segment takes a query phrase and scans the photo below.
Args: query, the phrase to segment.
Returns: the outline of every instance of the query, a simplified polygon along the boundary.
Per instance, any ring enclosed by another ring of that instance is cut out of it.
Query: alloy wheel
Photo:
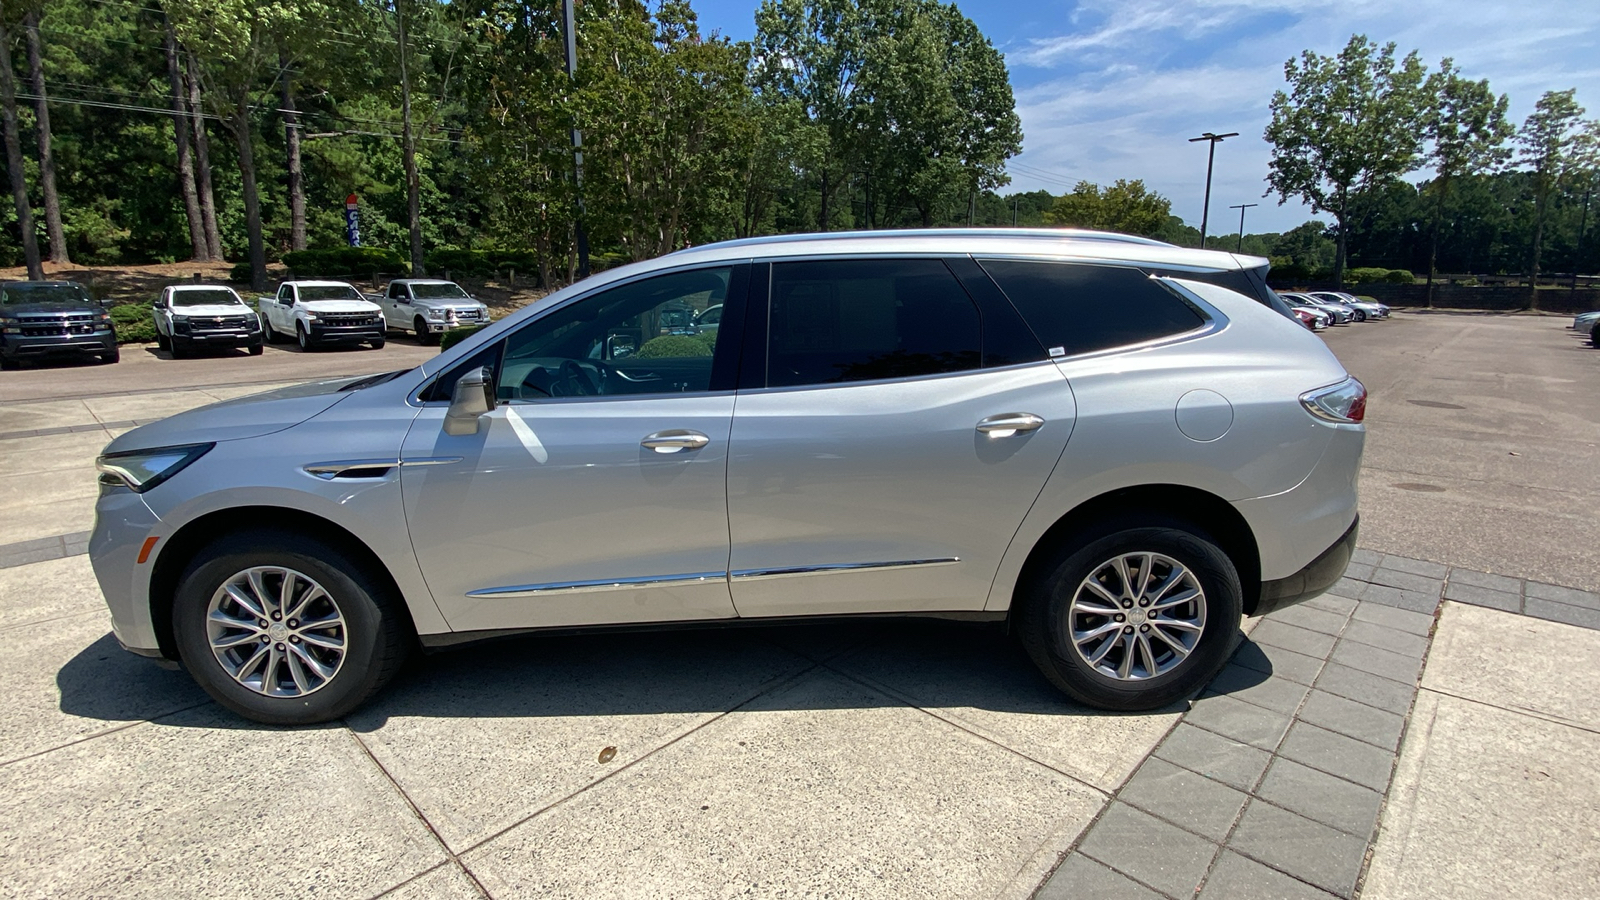
[[[207,639],[213,654],[225,672],[244,688],[271,697],[300,697],[325,687],[339,672],[346,656],[347,624],[335,599],[315,580],[297,570],[276,566],[261,566],[237,572],[218,587],[209,603],[206,619]]]
[[[1080,584],[1073,597],[1067,622],[1068,640],[1080,659],[1101,675],[1121,682],[1140,681],[1163,675],[1181,664],[1194,650],[1205,630],[1207,605],[1204,591],[1193,572],[1179,561],[1157,552],[1122,553],[1096,567]]]

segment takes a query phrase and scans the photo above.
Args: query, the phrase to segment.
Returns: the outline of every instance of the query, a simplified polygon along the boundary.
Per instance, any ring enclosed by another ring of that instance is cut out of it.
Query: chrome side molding
[[[732,572],[709,572],[613,579],[546,583],[486,588],[466,592],[467,597],[503,599],[697,584],[719,581],[793,577],[867,570],[883,570],[950,565],[961,561],[956,557],[919,560],[828,564],[802,567],[736,570]]]
[[[698,573],[584,581],[560,582],[487,588],[467,592],[466,596],[485,598],[511,598],[643,588],[726,581],[726,572],[705,572]]]
[[[959,557],[947,557],[916,560],[828,564],[810,566],[735,570],[729,573],[731,579],[738,580],[765,578],[784,578],[867,570],[886,570],[919,567],[935,567],[960,563]]]

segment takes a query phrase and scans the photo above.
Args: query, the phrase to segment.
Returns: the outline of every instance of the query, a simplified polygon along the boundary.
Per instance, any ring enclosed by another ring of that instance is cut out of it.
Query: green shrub
[[[440,249],[427,254],[425,261],[430,274],[441,277],[448,273],[452,278],[463,276],[488,276],[498,272],[514,271],[536,280],[539,266],[535,252],[526,250],[480,250]]]
[[[701,341],[714,350],[718,333],[717,328],[712,330],[702,331],[692,336],[696,339]]]
[[[156,334],[152,308],[142,301],[113,307],[108,311],[114,326],[119,344],[126,343],[140,343],[155,342]]]
[[[230,269],[228,277],[228,282],[247,284],[251,283],[252,273],[249,262],[235,263]]]
[[[1371,267],[1355,267],[1347,270],[1345,274],[1345,282],[1349,284],[1375,283],[1414,284],[1415,276],[1408,270]]]
[[[404,257],[396,251],[369,247],[342,247],[344,248],[292,251],[284,254],[283,261],[296,278],[319,277],[366,277],[376,273],[398,273],[406,271],[408,267]],[[247,266],[244,280],[249,280]]]
[[[692,336],[682,335],[662,335],[645,342],[634,356],[641,359],[664,358],[702,357],[713,355],[711,348],[707,343]]]
[[[476,326],[458,327],[444,331],[440,336],[440,347],[441,353],[469,337],[486,326],[482,325],[474,325]]]
[[[1383,280],[1387,283],[1402,284],[1414,284],[1416,279],[1413,273],[1408,270],[1396,269],[1390,269]]]

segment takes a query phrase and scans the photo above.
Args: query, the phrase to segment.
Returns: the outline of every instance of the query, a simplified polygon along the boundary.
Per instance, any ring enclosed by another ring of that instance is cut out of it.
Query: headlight
[[[125,451],[101,456],[96,461],[96,468],[106,476],[110,476],[121,481],[136,492],[144,492],[160,484],[202,456],[214,447],[214,442],[134,451]]]
[[[303,314],[308,322],[315,322],[319,321],[318,316],[313,313],[307,312]]]
[[[489,313],[488,309],[486,305],[480,305],[478,308],[479,315],[482,320],[487,321]]]
[[[13,334],[21,334],[20,320],[13,318],[0,318],[0,333]]]
[[[423,311],[424,316],[429,319],[443,319],[445,316],[445,311],[437,308],[430,308]]]
[[[174,324],[183,323],[187,323],[188,319],[188,316],[183,314],[174,314],[171,316],[171,320]]]

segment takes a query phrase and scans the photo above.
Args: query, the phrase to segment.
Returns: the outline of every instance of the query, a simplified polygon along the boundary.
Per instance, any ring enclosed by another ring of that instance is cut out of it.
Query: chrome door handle
[[[977,424],[976,429],[993,439],[1008,437],[1021,433],[1032,432],[1046,423],[1042,417],[1029,413],[1005,413],[984,418]]]
[[[701,449],[711,441],[707,435],[692,430],[674,429],[657,432],[647,436],[641,442],[641,446],[665,454],[678,452],[685,449]]]

